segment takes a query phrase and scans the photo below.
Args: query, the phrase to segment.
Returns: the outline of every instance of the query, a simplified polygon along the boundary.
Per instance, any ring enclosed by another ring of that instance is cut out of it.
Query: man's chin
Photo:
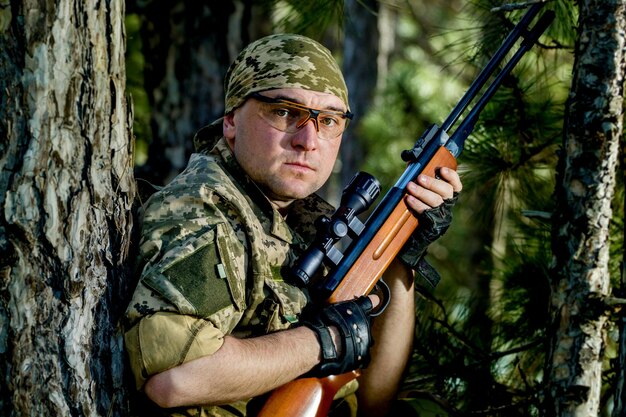
[[[290,184],[287,186],[273,189],[268,193],[268,197],[275,201],[279,201],[287,203],[290,203],[296,200],[305,198],[314,193],[319,188],[312,187],[310,184],[305,186],[300,187],[294,186],[295,184]]]

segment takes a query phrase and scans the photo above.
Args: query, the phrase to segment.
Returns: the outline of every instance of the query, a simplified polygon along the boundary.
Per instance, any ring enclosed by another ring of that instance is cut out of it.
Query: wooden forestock
[[[328,303],[333,303],[350,300],[370,293],[379,279],[418,225],[418,221],[408,208],[403,197],[390,215],[340,283],[328,299]],[[322,378],[300,378],[274,390],[257,417],[323,417],[327,415],[334,396],[341,387],[357,377],[359,373],[355,371],[341,375]],[[456,160],[446,148],[441,146],[430,161],[421,172],[434,178],[439,168],[446,167],[456,170],[457,164]]]
[[[370,293],[372,289],[418,225],[418,221],[407,206],[403,198],[380,228],[362,254],[352,266],[344,278],[328,299],[328,303],[333,303],[350,300]],[[430,161],[424,168],[422,173],[434,178],[440,168],[447,167],[456,170],[457,166],[456,160],[445,147],[441,146]]]

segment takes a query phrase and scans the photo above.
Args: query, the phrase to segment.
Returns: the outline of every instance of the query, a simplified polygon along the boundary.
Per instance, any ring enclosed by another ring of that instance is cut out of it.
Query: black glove
[[[440,237],[446,232],[452,221],[452,210],[458,198],[459,192],[454,192],[453,197],[444,200],[440,206],[426,210],[417,215],[419,224],[416,230],[409,238],[401,250],[399,255],[402,262],[418,272],[426,278],[433,287],[438,283],[438,275],[431,266],[426,264],[422,259],[426,252],[428,245]]]
[[[337,375],[365,367],[369,364],[370,358],[369,350],[373,342],[370,324],[370,313],[372,309],[372,304],[369,298],[364,296],[352,301],[347,301],[329,305],[306,316],[300,323],[312,329],[317,335],[322,351],[322,360],[307,376],[323,377],[331,375]],[[329,326],[336,326],[340,332],[343,350],[340,357],[333,342]]]

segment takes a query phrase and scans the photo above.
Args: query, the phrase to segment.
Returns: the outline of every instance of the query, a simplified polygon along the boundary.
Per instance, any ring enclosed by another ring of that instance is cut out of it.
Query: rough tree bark
[[[129,249],[132,224],[131,207],[135,192],[132,169],[131,116],[125,97],[125,37],[123,0],[62,0],[54,2],[39,0],[1,1],[0,6],[0,185],[0,416],[128,416],[122,339],[117,323],[126,307],[129,282],[125,264]]]
[[[581,0],[573,79],[566,111],[564,142],[558,170],[553,236],[552,300],[553,322],[546,372],[547,386],[544,407],[546,416],[599,416],[603,352],[605,345],[607,319],[602,300],[610,291],[608,265],[609,249],[608,232],[612,213],[611,204],[615,186],[619,144],[623,128],[623,90],[625,63],[626,2],[622,0]]]

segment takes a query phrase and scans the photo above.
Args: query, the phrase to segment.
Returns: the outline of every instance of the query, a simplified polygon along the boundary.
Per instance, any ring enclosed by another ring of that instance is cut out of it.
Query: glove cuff
[[[319,364],[305,376],[323,377],[331,375],[338,375],[352,370],[366,367],[370,360],[369,349],[373,342],[371,337],[370,314],[373,305],[368,297],[361,297],[355,300],[337,303],[325,307],[301,321],[300,324],[312,329],[318,337],[322,353],[322,358]],[[329,331],[329,326],[335,326],[341,335],[342,351],[341,355],[338,354]]]
[[[455,191],[452,197],[444,200],[440,206],[426,210],[418,215],[419,227],[409,238],[400,251],[398,256],[401,261],[412,269],[420,274],[431,286],[435,287],[439,281],[439,275],[433,267],[424,260],[424,257],[430,244],[445,233],[450,225],[452,220],[452,209],[458,199],[459,193]]]

